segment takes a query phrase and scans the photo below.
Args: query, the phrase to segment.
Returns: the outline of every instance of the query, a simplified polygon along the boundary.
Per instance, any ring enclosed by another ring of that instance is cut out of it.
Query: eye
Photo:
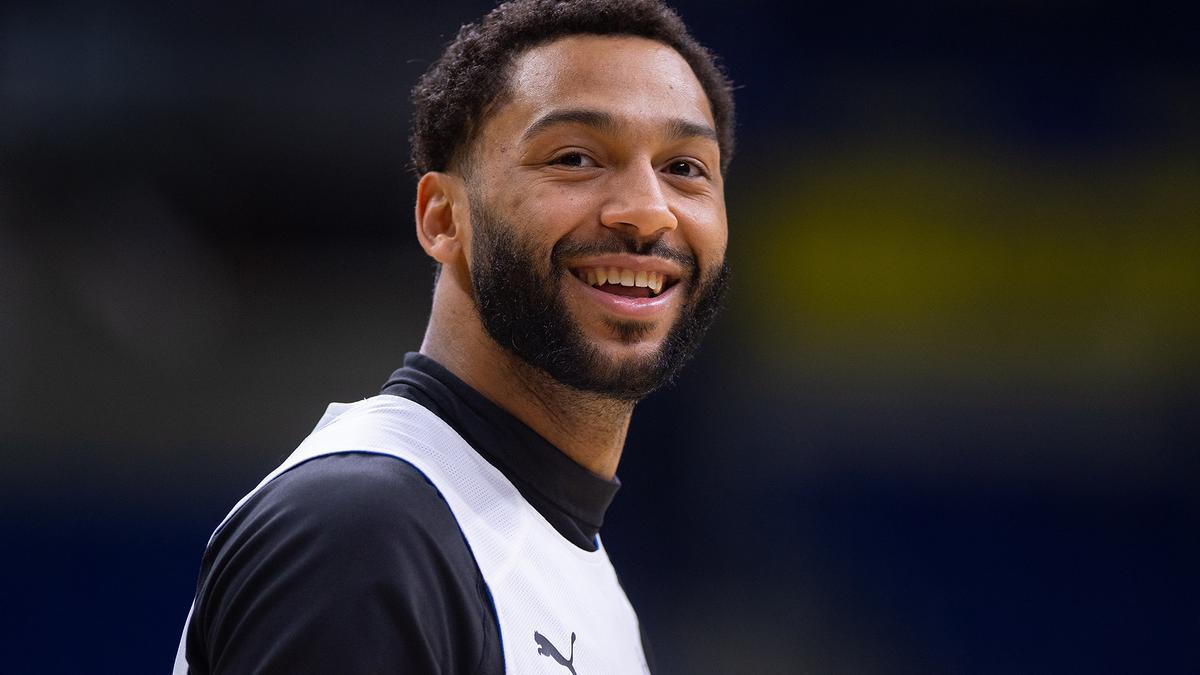
[[[683,159],[670,162],[667,167],[667,171],[674,175],[691,178],[702,177],[707,175],[703,168],[696,162],[689,160],[681,160]]]
[[[597,166],[596,161],[584,153],[577,151],[571,151],[562,154],[556,157],[549,162],[550,165],[584,168],[589,168]]]

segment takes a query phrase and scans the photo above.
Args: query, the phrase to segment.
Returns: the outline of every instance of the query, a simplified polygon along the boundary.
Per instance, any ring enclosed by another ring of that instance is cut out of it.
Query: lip
[[[599,290],[581,280],[572,273],[567,274],[579,288],[585,297],[598,304],[610,313],[624,318],[644,320],[658,318],[667,311],[674,303],[680,283],[676,283],[656,296],[641,298],[616,295]]]

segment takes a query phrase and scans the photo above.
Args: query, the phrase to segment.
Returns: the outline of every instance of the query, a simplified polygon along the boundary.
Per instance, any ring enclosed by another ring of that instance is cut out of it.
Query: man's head
[[[703,48],[690,38],[676,15],[655,1],[520,0],[500,6],[476,25],[466,27],[415,89],[414,164],[424,174],[418,189],[418,234],[425,249],[450,272],[441,276],[433,310],[457,317],[456,332],[482,332],[506,351],[565,386],[615,399],[636,400],[671,378],[690,355],[715,314],[726,280],[723,172],[732,150],[732,105],[728,82]]]
[[[574,35],[623,35],[643,37],[671,47],[686,61],[706,93],[718,134],[722,173],[726,170],[734,152],[734,106],[730,83],[711,52],[694,40],[678,15],[659,0],[518,0],[504,3],[477,22],[465,25],[436,62],[427,70],[413,90],[414,109],[411,142],[412,164],[419,176],[431,171],[461,171],[477,139],[483,118],[512,92],[511,74],[515,60],[529,49],[556,39]]]

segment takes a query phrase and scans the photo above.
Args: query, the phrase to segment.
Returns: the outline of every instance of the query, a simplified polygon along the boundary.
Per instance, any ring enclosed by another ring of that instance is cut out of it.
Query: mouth
[[[637,298],[653,298],[659,296],[677,283],[679,279],[667,273],[655,271],[637,270],[612,266],[571,268],[571,273],[582,282],[602,292],[619,296]]]

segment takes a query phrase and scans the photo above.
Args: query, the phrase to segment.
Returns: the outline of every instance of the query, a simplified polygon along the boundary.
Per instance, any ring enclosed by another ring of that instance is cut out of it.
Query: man
[[[733,110],[729,82],[672,11],[654,0],[515,0],[464,28],[414,89],[413,160],[421,176],[416,195],[417,237],[439,268],[428,329],[419,353],[409,354],[378,396],[352,405],[335,404],[293,455],[235,507],[211,538],[176,662],[175,673],[544,673],[601,674],[648,672],[651,666],[638,623],[596,535],[618,484],[615,475],[634,404],[678,372],[716,313],[725,283],[726,221],[722,178],[732,153]]]

